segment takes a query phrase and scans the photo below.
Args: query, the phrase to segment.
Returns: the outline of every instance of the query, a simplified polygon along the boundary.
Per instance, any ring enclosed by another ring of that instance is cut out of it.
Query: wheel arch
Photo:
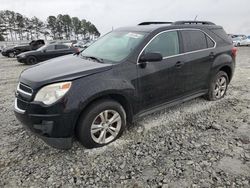
[[[232,56],[226,53],[222,53],[224,54],[221,54],[217,57],[216,58],[213,63],[212,65],[212,69],[209,81],[211,81],[212,78],[220,71],[224,71],[228,75],[229,81],[231,81],[233,74],[234,68],[235,64],[234,66],[234,61],[232,57],[230,57]]]
[[[222,66],[219,70],[219,71],[223,71],[227,74],[229,81],[230,82],[232,78],[232,70],[230,66],[226,65],[224,66]]]
[[[99,94],[98,94],[94,96],[89,99],[82,105],[79,113],[77,117],[77,119],[75,123],[74,130],[76,129],[78,123],[81,116],[86,110],[89,106],[90,106],[95,102],[100,101],[98,100],[103,100],[108,99],[113,100],[121,104],[124,109],[126,113],[126,121],[129,123],[131,123],[133,119],[133,108],[128,97],[127,97],[122,94],[118,92],[105,92],[107,93]]]

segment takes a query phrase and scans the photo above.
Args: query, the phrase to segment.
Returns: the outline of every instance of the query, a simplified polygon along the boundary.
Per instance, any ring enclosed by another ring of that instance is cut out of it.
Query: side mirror
[[[46,49],[45,49],[41,52],[46,53]]]
[[[139,63],[152,62],[161,61],[163,58],[161,54],[160,53],[150,52],[149,53],[145,53],[141,55],[139,59]]]

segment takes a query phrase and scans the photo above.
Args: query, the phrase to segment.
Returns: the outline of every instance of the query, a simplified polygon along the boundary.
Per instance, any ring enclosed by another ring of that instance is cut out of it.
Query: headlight
[[[20,54],[20,57],[23,58],[25,57],[25,54]]]
[[[34,100],[35,101],[43,102],[44,104],[49,105],[57,101],[65,95],[69,90],[71,86],[71,82],[62,82],[60,83],[51,84],[46,86],[45,86],[38,91]]]

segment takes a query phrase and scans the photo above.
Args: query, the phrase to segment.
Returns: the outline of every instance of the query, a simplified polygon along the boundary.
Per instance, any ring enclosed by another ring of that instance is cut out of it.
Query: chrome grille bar
[[[25,113],[25,110],[20,109],[17,104],[17,98],[15,98],[15,102],[14,106],[16,111],[23,114]]]
[[[21,83],[19,83],[17,87],[17,91],[20,93],[24,94],[25,95],[32,96],[32,93],[30,93],[21,89],[20,86],[21,84],[23,88],[24,87],[25,87],[33,92],[32,88],[29,87]]]

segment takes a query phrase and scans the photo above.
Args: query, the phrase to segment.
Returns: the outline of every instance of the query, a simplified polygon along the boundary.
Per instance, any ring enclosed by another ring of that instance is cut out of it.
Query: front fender
[[[95,79],[92,75],[91,77],[87,77],[77,80],[76,79],[72,85],[72,91],[76,91],[78,92],[70,93],[71,96],[67,97],[70,101],[68,101],[68,105],[70,109],[74,108],[78,111],[82,111],[89,103],[98,98],[99,98],[110,95],[119,95],[125,98],[128,102],[133,104],[137,102],[136,98],[136,91],[134,85],[125,80],[119,79],[102,79],[100,82],[100,78],[95,77]],[[79,91],[79,88],[83,88],[81,89]]]

